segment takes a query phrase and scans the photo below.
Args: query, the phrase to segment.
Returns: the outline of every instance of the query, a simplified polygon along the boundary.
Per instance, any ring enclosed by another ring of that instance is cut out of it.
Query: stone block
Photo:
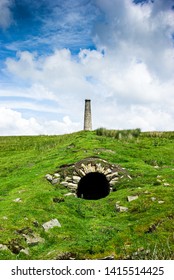
[[[127,212],[128,210],[128,208],[123,206],[121,206],[117,204],[116,205],[116,210],[119,212]]]
[[[49,174],[46,174],[45,177],[47,180],[51,182],[53,178],[53,176]]]
[[[46,232],[47,230],[48,232],[48,230],[53,228],[56,227],[61,227],[61,225],[57,219],[53,219],[43,224],[42,226]]]
[[[72,179],[73,179],[73,183],[78,184],[81,178],[80,176],[73,176]]]
[[[58,173],[54,173],[54,177],[56,178],[60,178],[60,174]]]
[[[127,198],[128,202],[130,202],[134,200],[138,199],[138,195],[134,195],[136,196],[128,196]]]
[[[54,178],[51,183],[54,185],[59,183],[60,181],[60,179],[58,178]]]

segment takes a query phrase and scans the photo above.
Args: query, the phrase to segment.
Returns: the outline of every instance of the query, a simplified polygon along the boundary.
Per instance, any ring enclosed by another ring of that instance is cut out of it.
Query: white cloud
[[[95,32],[97,40],[96,41],[98,47],[105,47],[106,51],[110,53],[114,58],[116,63],[125,64],[125,65],[129,64],[130,60],[135,59],[144,62],[154,75],[158,75],[160,79],[167,79],[171,77],[171,70],[174,74],[174,62],[173,64],[174,53],[173,44],[171,38],[172,34],[174,31],[174,12],[170,8],[171,1],[158,0],[153,3],[147,3],[143,5],[134,5],[131,0],[115,0],[111,1],[103,0],[95,0],[105,14],[106,19],[106,23],[97,25]],[[161,8],[165,5],[165,9]],[[163,5],[164,1],[167,4]]]
[[[11,11],[10,9],[13,3],[13,0],[0,0],[0,28],[6,29],[4,28],[10,27],[8,26],[12,23],[13,19],[12,16]]]
[[[82,49],[76,57],[67,49],[56,50],[53,54],[42,56],[29,52],[19,52],[16,59],[8,58],[6,62],[6,70],[11,76],[28,82],[29,86],[17,93],[17,89],[9,92],[9,96],[22,96],[42,102],[48,100],[54,102],[53,112],[57,108],[57,112],[61,112],[61,116],[70,116],[59,122],[53,120],[43,125],[35,118],[38,133],[64,133],[82,128],[84,99],[92,98],[92,107],[94,128],[104,126],[110,128],[132,128],[139,127],[143,130],[174,130],[174,115],[173,111],[174,101],[174,49],[172,43],[171,35],[174,30],[174,13],[170,8],[172,1],[166,1],[164,6],[161,0],[142,5],[135,5],[129,0],[96,0],[97,4],[105,15],[105,23],[96,25],[94,31],[97,50],[90,50]],[[50,107],[46,105],[31,104],[31,108],[37,107],[44,112],[49,111]],[[27,120],[18,115],[19,119],[29,123],[30,119]],[[15,107],[10,107],[18,110],[17,103]]]
[[[30,135],[47,134],[52,135],[56,134],[60,134],[71,133],[69,132],[80,130],[80,125],[79,123],[75,123],[70,120],[69,116],[65,116],[62,121],[48,121],[40,122],[33,117],[27,119],[22,116],[22,114],[14,110],[7,108],[4,107],[0,108],[0,126],[1,136],[10,135]]]

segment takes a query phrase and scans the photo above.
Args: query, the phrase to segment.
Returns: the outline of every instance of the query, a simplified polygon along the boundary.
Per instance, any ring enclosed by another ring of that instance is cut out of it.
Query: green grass
[[[101,258],[113,254],[115,259],[174,259],[174,214],[173,205],[174,197],[173,193],[174,185],[174,132],[152,133],[141,133],[135,137],[126,137],[119,139],[113,138],[113,133],[105,135],[100,134],[96,131],[90,132],[82,131],[77,133],[59,136],[36,136],[0,137],[0,244],[5,244],[10,248],[10,244],[16,244],[24,248],[29,248],[29,255],[22,253],[13,253],[9,250],[0,250],[0,259],[60,259],[72,257],[79,259],[94,259]],[[115,185],[114,190],[110,195],[102,199],[89,201],[74,197],[65,197],[66,189],[59,185],[53,187],[44,177],[47,173],[54,173],[61,165],[74,163],[89,156],[98,156],[110,162],[125,168],[133,180],[123,178]],[[25,228],[43,237],[46,242],[33,246],[28,246],[24,238],[17,232]],[[42,224],[56,217],[62,226],[44,232]],[[116,211],[115,205],[118,200],[120,205],[128,207],[128,212],[121,213]],[[131,202],[127,201],[127,195],[139,195],[138,199]],[[65,199],[57,204],[52,200],[56,197]],[[21,198],[21,203],[13,202],[17,198]],[[158,201],[164,201],[161,205]]]

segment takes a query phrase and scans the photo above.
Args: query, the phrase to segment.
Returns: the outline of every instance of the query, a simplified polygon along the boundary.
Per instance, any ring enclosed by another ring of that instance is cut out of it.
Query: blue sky
[[[0,0],[0,135],[26,135],[49,134],[62,134],[83,129],[83,121],[84,99],[92,99],[93,128],[102,127],[117,129],[140,127],[143,131],[150,130],[174,130],[174,7],[174,0],[133,1],[128,0]]]

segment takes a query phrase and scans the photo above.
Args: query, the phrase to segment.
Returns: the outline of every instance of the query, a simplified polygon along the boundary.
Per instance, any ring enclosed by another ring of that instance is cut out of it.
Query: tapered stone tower
[[[91,109],[91,100],[85,100],[85,104],[84,119],[84,130],[90,131],[91,129],[92,131],[92,124]]]

